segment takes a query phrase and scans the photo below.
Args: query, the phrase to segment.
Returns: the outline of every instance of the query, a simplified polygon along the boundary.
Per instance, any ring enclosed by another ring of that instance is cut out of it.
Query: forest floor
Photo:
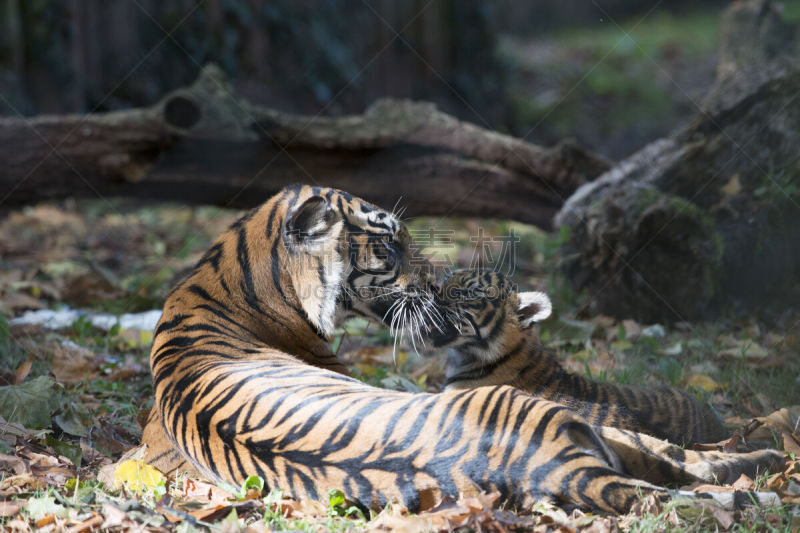
[[[0,529],[89,531],[96,528],[255,531],[270,529],[332,530],[485,531],[615,531],[714,530],[787,531],[800,529],[800,324],[796,315],[773,317],[767,322],[751,317],[732,317],[710,323],[646,324],[583,314],[584,295],[571,295],[557,275],[560,239],[531,227],[498,221],[416,219],[408,222],[414,236],[442,268],[474,266],[476,256],[512,273],[523,286],[546,290],[554,300],[555,316],[541,325],[540,336],[571,370],[618,383],[670,385],[688,390],[713,407],[732,429],[748,440],[766,441],[786,452],[786,470],[738,481],[736,487],[778,491],[786,504],[779,508],[727,512],[707,506],[663,505],[645,500],[625,517],[570,513],[542,501],[532,513],[520,514],[498,508],[495,494],[446,502],[416,516],[393,504],[370,517],[348,507],[338,492],[323,503],[295,501],[278,492],[264,492],[263,482],[253,477],[245,487],[218,487],[188,477],[167,478],[130,458],[142,435],[136,416],[152,405],[152,385],[148,362],[152,331],[117,321],[119,316],[159,309],[171,285],[241,212],[170,205],[143,207],[127,201],[70,201],[59,204],[43,204],[6,214],[0,226]],[[353,319],[337,333],[333,346],[358,378],[376,386],[412,391],[441,391],[444,361],[434,353],[422,359],[405,340],[396,347],[385,330]],[[41,310],[81,310],[55,329],[19,322],[26,312]],[[91,321],[102,312],[112,317],[100,327]]]

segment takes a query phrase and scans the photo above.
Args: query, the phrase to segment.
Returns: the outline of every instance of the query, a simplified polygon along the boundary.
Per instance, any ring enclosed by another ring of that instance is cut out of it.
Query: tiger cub
[[[650,435],[679,444],[694,442],[717,442],[728,437],[729,433],[715,414],[686,392],[665,386],[642,388],[600,382],[566,371],[555,356],[541,345],[531,325],[550,316],[551,304],[546,294],[539,292],[517,292],[512,281],[493,270],[463,270],[454,272],[443,283],[440,294],[441,306],[452,321],[441,331],[434,330],[434,346],[453,346],[449,353],[446,383],[447,389],[463,389],[478,386],[508,384],[532,394],[568,406],[593,424],[626,429]]]

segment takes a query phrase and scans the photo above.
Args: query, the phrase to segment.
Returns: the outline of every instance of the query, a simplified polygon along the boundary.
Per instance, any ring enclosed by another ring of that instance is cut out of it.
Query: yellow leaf
[[[132,349],[143,347],[147,347],[151,345],[153,340],[153,335],[151,331],[145,330],[139,330],[134,328],[132,329],[123,329],[118,333],[118,338],[124,342],[125,347]]]
[[[732,347],[725,348],[718,353],[718,358],[729,359],[738,359],[743,357],[750,362],[755,362],[768,356],[770,352],[757,343],[749,340],[737,340]]]
[[[397,368],[402,368],[408,360],[409,356],[408,352],[400,350],[398,350],[396,356],[395,363]]]
[[[726,385],[718,383],[710,377],[706,375],[702,374],[693,374],[689,379],[687,385],[692,387],[701,388],[706,391],[710,392],[716,390],[721,389],[726,387]]]
[[[728,196],[732,196],[737,194],[742,191],[742,187],[740,181],[740,177],[738,173],[734,174],[726,184],[720,188],[721,192]]]
[[[165,478],[163,474],[155,468],[147,464],[141,460],[126,460],[117,465],[114,478],[114,486],[118,487],[124,484],[128,489],[137,492],[146,488],[153,489],[163,482]]]
[[[141,330],[139,334],[139,342],[141,346],[146,347],[151,345],[153,341],[153,332],[149,330]]]

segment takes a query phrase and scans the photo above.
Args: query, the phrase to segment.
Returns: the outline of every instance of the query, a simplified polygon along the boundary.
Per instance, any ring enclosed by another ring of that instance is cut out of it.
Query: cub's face
[[[360,316],[386,324],[395,330],[408,329],[413,336],[432,327],[436,309],[434,302],[435,285],[432,267],[427,259],[419,254],[406,228],[393,214],[349,194],[331,189],[327,193],[308,198],[287,217],[287,233],[290,237],[289,247],[301,247],[311,259],[312,269],[325,279],[324,285],[332,290],[319,303],[330,306],[330,323],[321,328],[332,330],[333,324],[351,316]],[[307,277],[294,281],[297,287],[314,282]]]
[[[441,314],[446,317],[445,327],[431,332],[430,336],[437,347],[450,347],[475,354],[488,362],[497,357],[505,345],[535,323],[548,317],[551,312],[551,303],[546,294],[539,292],[518,292],[513,282],[497,271],[477,269],[455,271],[444,280],[437,301]]]

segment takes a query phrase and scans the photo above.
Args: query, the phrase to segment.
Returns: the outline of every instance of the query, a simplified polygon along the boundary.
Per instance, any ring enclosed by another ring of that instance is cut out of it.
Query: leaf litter
[[[140,209],[124,206],[108,211],[42,205],[0,220],[0,238],[4,252],[0,262],[0,349],[6,357],[0,359],[0,524],[7,530],[135,530],[162,531],[212,528],[228,531],[265,531],[269,529],[444,531],[612,531],[697,525],[722,531],[743,522],[778,528],[798,528],[797,515],[786,509],[727,513],[711,506],[680,506],[643,499],[629,516],[605,516],[565,510],[546,501],[537,502],[529,514],[503,508],[497,494],[480,494],[446,499],[415,515],[393,503],[378,513],[365,517],[341,504],[298,501],[278,491],[269,492],[257,487],[221,487],[197,477],[164,475],[143,462],[137,414],[153,404],[147,357],[161,300],[179,272],[193,264],[215,236],[239,214],[170,206]],[[798,430],[800,395],[777,397],[750,380],[753,374],[778,370],[777,379],[800,374],[797,362],[800,338],[792,329],[749,323],[714,326],[686,323],[673,325],[647,324],[601,316],[589,317],[563,311],[541,326],[541,339],[572,370],[619,383],[668,384],[686,388],[712,404],[741,436],[705,448],[731,451],[760,443],[787,451],[784,469],[715,490],[757,489],[775,491],[788,506],[800,505],[800,438]],[[420,361],[411,346],[401,343],[394,358],[391,341],[380,329],[355,321],[339,332],[334,347],[360,379],[377,386],[435,392],[441,390],[445,371],[439,357]],[[543,286],[545,279],[535,267],[520,280],[531,286]],[[469,245],[469,233],[457,227],[457,239],[463,248]],[[732,376],[722,371],[738,364],[748,372]]]

